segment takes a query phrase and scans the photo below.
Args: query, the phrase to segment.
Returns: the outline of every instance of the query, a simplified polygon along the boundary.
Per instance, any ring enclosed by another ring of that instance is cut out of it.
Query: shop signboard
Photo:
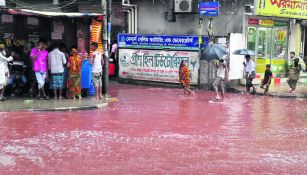
[[[283,17],[288,18],[307,19],[307,1],[305,0],[256,0],[255,3],[255,10],[256,8],[255,15],[266,16]]]
[[[248,20],[248,24],[251,25],[257,25],[270,27],[274,26],[279,27],[286,27],[288,26],[288,22],[286,21],[282,21],[266,20],[260,20],[256,18],[249,18]]]
[[[259,25],[259,19],[250,18],[248,21],[248,24],[253,25]]]
[[[210,16],[208,17],[218,16],[219,14],[219,2],[200,2],[199,7],[199,12],[200,16]]]
[[[198,80],[199,60],[198,56],[198,52],[188,51],[173,51],[159,50],[137,49],[119,49],[119,78],[140,80],[161,82],[174,83],[178,83],[178,71],[181,61],[184,60],[189,68],[191,77],[191,84],[197,85]]]
[[[274,21],[272,20],[259,20],[259,25],[261,26],[272,27],[274,25]]]
[[[118,44],[119,48],[133,48],[142,49],[140,48],[149,49],[158,49],[163,50],[161,49],[180,50],[191,50],[198,51],[199,49],[198,36],[184,36],[162,35],[147,35],[125,34],[119,34],[118,37]],[[208,38],[206,37],[204,38],[203,39],[203,45],[207,46],[208,42]]]

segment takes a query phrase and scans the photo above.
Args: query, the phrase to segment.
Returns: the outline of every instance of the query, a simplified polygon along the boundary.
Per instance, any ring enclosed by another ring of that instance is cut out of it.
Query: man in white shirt
[[[93,42],[91,45],[91,48],[94,52],[91,54],[90,59],[90,63],[92,66],[92,78],[96,91],[96,99],[102,99],[102,81],[103,69],[104,61],[102,52],[101,52],[97,50],[98,46],[98,44],[97,42]]]
[[[213,85],[214,89],[216,93],[216,97],[215,97],[214,101],[219,101],[220,99],[219,93],[218,90],[220,86],[222,99],[224,99],[225,88],[224,81],[228,79],[228,69],[226,63],[227,62],[222,59],[220,59],[218,64],[216,65],[217,69],[216,76]]]
[[[255,67],[255,62],[252,60],[251,59],[250,55],[247,55],[245,56],[246,60],[246,64],[244,61],[243,64],[245,66],[246,78],[246,90],[248,94],[250,91],[251,86],[253,89],[252,94],[255,94],[256,92],[255,86],[254,88],[252,81],[253,81],[253,80],[256,76],[255,70],[256,66]]]
[[[59,99],[63,98],[62,97],[62,90],[64,87],[64,66],[66,63],[66,58],[64,53],[59,50],[59,45],[56,43],[55,42],[53,51],[51,51],[48,55],[48,67],[50,71],[51,75],[51,77],[50,88],[54,90],[54,98],[56,99],[58,98],[57,94],[57,90],[59,90]]]

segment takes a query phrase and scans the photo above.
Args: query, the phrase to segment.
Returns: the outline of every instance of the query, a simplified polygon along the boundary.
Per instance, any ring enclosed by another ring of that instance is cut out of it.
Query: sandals
[[[35,97],[39,100],[44,100],[42,99],[47,100],[49,100],[51,98],[47,96],[42,97],[40,96]]]
[[[36,98],[39,100],[43,100],[43,97],[37,96]]]
[[[49,100],[51,98],[47,96],[44,96],[43,99],[45,100]]]

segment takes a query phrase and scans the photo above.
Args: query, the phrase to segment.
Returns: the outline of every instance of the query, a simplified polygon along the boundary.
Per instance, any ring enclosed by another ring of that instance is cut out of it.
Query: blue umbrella
[[[226,48],[224,46],[217,44],[212,44],[208,46],[202,51],[201,56],[201,60],[205,60],[209,62],[213,60],[217,60],[222,59],[223,56],[227,54]]]
[[[236,50],[232,53],[235,55],[246,55],[255,56],[256,54],[256,52],[251,50],[245,49],[240,49]]]

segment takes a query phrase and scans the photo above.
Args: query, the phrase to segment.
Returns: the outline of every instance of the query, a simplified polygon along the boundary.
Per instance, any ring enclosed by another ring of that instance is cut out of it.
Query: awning
[[[9,9],[8,11],[10,14],[17,15],[38,16],[53,17],[73,17],[71,18],[84,17],[88,16],[90,17],[101,16],[105,16],[105,14],[101,13],[88,13],[70,12],[58,12],[40,11],[24,9]]]

